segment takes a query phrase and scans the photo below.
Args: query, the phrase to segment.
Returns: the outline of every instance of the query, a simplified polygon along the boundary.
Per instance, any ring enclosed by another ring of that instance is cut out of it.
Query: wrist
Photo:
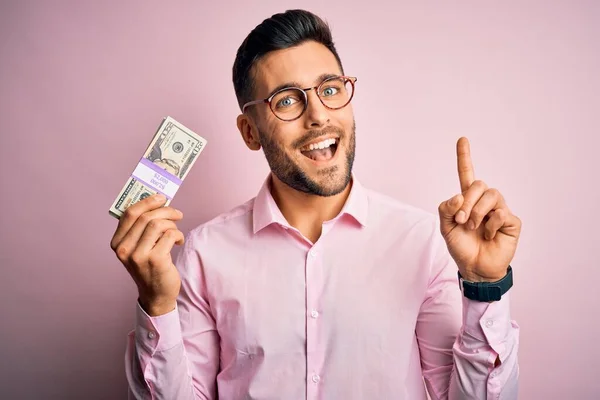
[[[168,313],[172,311],[176,308],[176,299],[164,299],[160,300],[156,299],[148,299],[141,296],[138,299],[138,301],[143,310],[151,317],[155,317],[163,315]]]
[[[507,269],[506,273],[500,276],[493,276],[483,277],[479,275],[472,273],[467,273],[463,274],[463,273],[459,271],[461,276],[464,281],[475,283],[490,283],[497,282],[501,280],[506,277],[508,271]]]

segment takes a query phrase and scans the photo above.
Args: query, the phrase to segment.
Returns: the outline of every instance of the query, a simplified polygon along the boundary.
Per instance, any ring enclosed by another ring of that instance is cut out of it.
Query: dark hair
[[[270,52],[297,46],[307,41],[315,41],[327,47],[334,55],[342,71],[343,69],[341,61],[333,43],[331,31],[327,23],[313,13],[303,10],[289,10],[283,13],[278,13],[265,20],[250,32],[238,49],[233,67],[233,83],[240,110],[246,102],[251,101],[254,90],[254,80],[252,75],[252,67],[263,57]]]

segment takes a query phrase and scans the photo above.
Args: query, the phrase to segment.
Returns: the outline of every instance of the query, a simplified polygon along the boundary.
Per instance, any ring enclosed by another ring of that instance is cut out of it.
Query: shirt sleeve
[[[464,297],[459,287],[457,276],[458,268],[449,254],[442,236],[436,233],[434,241],[430,280],[417,322],[416,332],[421,358],[424,381],[432,400],[494,399],[507,400],[517,398],[519,369],[517,356],[519,333],[519,326],[510,318],[510,291],[503,295],[500,301],[490,303],[471,300]]]
[[[208,400],[217,399],[216,376],[219,366],[219,338],[208,302],[200,257],[194,245],[194,237],[189,235],[176,263],[183,281],[175,310],[157,317],[150,317],[138,304],[136,312],[136,328],[128,336],[125,365],[130,399],[175,399],[182,400],[201,399]]]

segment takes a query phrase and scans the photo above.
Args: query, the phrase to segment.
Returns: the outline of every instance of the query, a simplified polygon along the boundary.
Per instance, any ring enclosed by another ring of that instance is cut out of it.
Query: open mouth
[[[329,138],[317,143],[313,143],[302,148],[300,150],[303,155],[309,158],[314,161],[326,161],[330,160],[334,157],[339,143],[339,139],[333,138]]]

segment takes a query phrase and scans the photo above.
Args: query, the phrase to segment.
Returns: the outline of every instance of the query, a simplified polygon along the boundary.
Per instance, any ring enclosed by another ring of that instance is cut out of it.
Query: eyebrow
[[[283,84],[279,85],[271,91],[267,97],[267,98],[271,96],[275,93],[281,90],[289,88],[300,88],[304,89],[300,83],[294,81],[290,81]],[[316,82],[319,82],[316,86],[321,83],[325,80],[331,78],[341,76],[338,74],[324,73],[319,76],[316,80]]]

